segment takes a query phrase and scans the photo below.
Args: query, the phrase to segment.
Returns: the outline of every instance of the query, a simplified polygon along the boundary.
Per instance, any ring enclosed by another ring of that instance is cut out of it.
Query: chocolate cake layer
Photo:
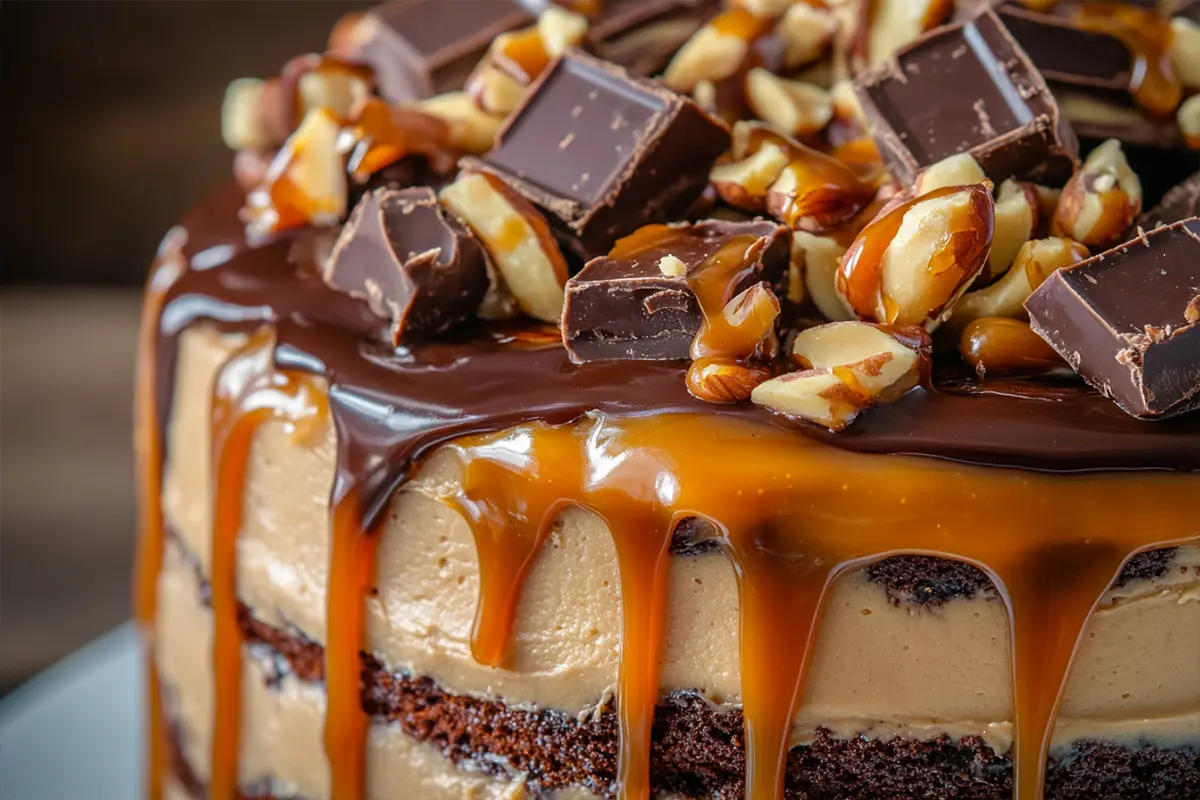
[[[415,678],[388,672],[376,659],[363,655],[364,707],[378,723],[396,723],[409,736],[435,745],[454,763],[501,776],[525,772],[532,793],[582,786],[601,797],[611,797],[616,761],[616,728],[611,706],[583,722],[555,712],[506,708],[505,703],[445,693],[430,678]],[[954,741],[944,736],[931,741],[838,738],[821,729],[811,744],[794,748],[789,755],[786,797],[834,799],[871,797],[982,800],[1007,798],[1011,790],[1011,761],[974,736]],[[741,712],[719,710],[695,693],[678,692],[664,699],[656,712],[654,760],[655,789],[689,797],[743,797],[744,749]],[[1200,782],[1200,750],[1193,746],[1163,748],[1144,742],[1129,745],[1084,740],[1049,763],[1047,800],[1101,800],[1123,798],[1185,800]],[[305,681],[323,680],[321,646],[255,621],[244,606],[239,620],[244,639],[260,657],[264,647]],[[179,747],[180,727],[172,725],[171,760],[174,773],[195,798],[203,796],[203,783]],[[243,787],[244,798],[274,798],[267,787]]]

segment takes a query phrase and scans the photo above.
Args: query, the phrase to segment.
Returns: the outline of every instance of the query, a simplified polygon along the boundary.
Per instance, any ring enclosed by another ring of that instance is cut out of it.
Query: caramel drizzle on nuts
[[[1008,376],[1017,375],[1034,376],[1061,371],[1069,373],[1069,368],[1059,355],[1042,339],[1034,333],[1027,322],[1003,317],[986,317],[972,322],[963,331],[959,344],[959,351],[965,361],[974,368],[979,376]]]
[[[940,321],[939,316],[972,282],[986,263],[994,229],[994,205],[990,184],[944,187],[903,203],[867,225],[854,241],[843,258],[837,276],[837,288],[852,310],[862,319],[897,325],[922,325],[931,331]],[[915,225],[929,227],[932,235],[938,236],[929,253],[914,252],[910,259],[903,253],[897,253],[898,268],[908,271],[913,290],[906,300],[898,300],[886,291],[885,259],[909,214],[916,215]],[[965,207],[957,209],[936,209],[934,203],[958,194],[966,194]],[[938,212],[954,214],[952,219],[936,220]],[[945,229],[939,234],[934,228],[937,224]]]

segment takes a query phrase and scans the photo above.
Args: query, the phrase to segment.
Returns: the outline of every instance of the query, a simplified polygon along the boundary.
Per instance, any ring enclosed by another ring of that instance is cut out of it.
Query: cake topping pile
[[[1200,3],[1018,3],[879,0],[585,0],[543,3],[491,0],[464,5],[426,0],[389,3],[338,23],[325,54],[294,58],[275,79],[235,81],[227,95],[222,124],[246,198],[243,214],[251,240],[311,228],[341,229],[322,270],[329,286],[365,300],[381,320],[381,336],[398,348],[477,321],[525,317],[559,326],[572,362],[639,359],[688,362],[685,381],[693,396],[711,403],[749,402],[839,431],[862,411],[920,386],[933,392],[943,371],[1059,382],[1077,374],[1138,418],[1168,417],[1200,405],[1200,183],[1194,174],[1143,214],[1143,185],[1134,166],[1200,142]]]

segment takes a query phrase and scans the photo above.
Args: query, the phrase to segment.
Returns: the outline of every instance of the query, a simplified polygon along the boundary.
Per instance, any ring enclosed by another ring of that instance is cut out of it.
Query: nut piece
[[[1039,202],[1032,184],[1025,184],[1009,179],[1000,185],[995,196],[995,226],[993,242],[989,253],[987,266],[980,280],[985,282],[1005,273],[1013,263],[1018,252],[1033,234],[1038,220]]]
[[[492,61],[485,59],[467,81],[465,90],[482,112],[490,115],[505,117],[517,107],[523,97],[528,84],[509,73]]]
[[[792,265],[799,271],[802,281],[799,301],[803,299],[804,289],[824,318],[835,321],[855,319],[853,315],[836,289],[836,278],[841,259],[847,248],[834,238],[819,236],[798,230],[793,236],[792,253]]]
[[[690,392],[699,399],[711,403],[734,403],[750,399],[754,388],[771,378],[770,368],[757,364],[740,364],[717,359],[701,359],[690,363],[686,378],[686,384]]]
[[[974,367],[980,378],[989,375],[1045,375],[1059,372],[1068,373],[1072,370],[1053,349],[1031,329],[1027,322],[1008,318],[988,317],[973,321],[963,332],[959,344],[959,352],[967,363]]]
[[[319,65],[300,74],[296,83],[301,113],[306,113],[315,108],[327,108],[336,116],[344,120],[350,116],[355,108],[371,94],[371,83],[357,70],[323,59]]]
[[[1061,189],[1048,187],[1036,184],[1032,184],[1037,203],[1038,235],[1044,235],[1048,233],[1055,217],[1062,193]]]
[[[1200,89],[1200,24],[1185,16],[1176,16],[1170,22],[1171,34],[1170,51],[1172,68],[1176,77],[1184,88]]]
[[[745,86],[746,100],[752,111],[760,118],[793,135],[806,136],[819,133],[833,117],[833,104],[829,92],[813,84],[783,79],[762,68],[754,68],[747,74]]]
[[[661,273],[665,276],[670,277],[682,277],[686,275],[687,269],[685,263],[676,256],[669,254],[661,258],[658,265]]]
[[[967,153],[960,153],[941,160],[923,169],[916,177],[914,184],[915,197],[949,186],[960,186],[980,183],[986,180],[986,175],[974,157]]]
[[[790,3],[776,25],[775,34],[783,44],[782,65],[789,69],[800,67],[820,59],[828,49],[838,28],[837,18],[827,9],[803,1]]]
[[[252,78],[243,78],[232,81],[227,87],[221,113],[222,138],[227,146],[235,150],[246,148],[262,149],[275,144],[265,129],[259,112],[264,94],[265,82]]]
[[[1065,235],[1096,249],[1105,249],[1126,240],[1126,234],[1142,210],[1142,189],[1139,179],[1129,166],[1118,140],[1110,138],[1092,151],[1083,164],[1064,187],[1054,220],[1053,231],[1056,235]]]
[[[777,19],[787,11],[793,0],[730,0],[729,6],[743,9],[758,17],[765,19]]]
[[[747,288],[727,302],[721,312],[730,333],[742,341],[758,344],[774,332],[774,324],[780,313],[780,302],[765,282],[759,282]]]
[[[797,334],[793,342],[792,354],[804,369],[845,369],[850,373],[840,377],[874,402],[889,402],[918,384],[929,357],[929,338],[921,328],[898,329],[882,327],[857,321],[829,323],[804,330]]]
[[[500,180],[480,173],[464,172],[452,183],[441,189],[441,201],[467,224],[483,243],[505,284],[524,313],[542,321],[557,323],[561,317],[567,271],[567,265],[543,217],[526,201],[505,187]]]
[[[767,189],[765,206],[767,211],[792,228],[818,233],[828,232],[852,218],[874,198],[874,188],[861,180],[851,168],[831,156],[804,145],[768,123],[740,121],[733,126],[730,156],[734,161],[743,161],[769,145],[777,146],[786,156],[787,164]],[[744,195],[726,188],[733,201],[722,194],[723,199],[740,207],[753,211],[760,211],[763,206],[749,204]],[[763,168],[758,174],[765,175],[769,171]],[[777,160],[773,155],[769,163],[774,164]]]
[[[480,109],[489,114],[504,117],[518,106],[526,90],[554,59],[570,48],[581,43],[587,34],[588,23],[586,18],[554,5],[548,5],[540,14],[535,26],[498,35],[493,41],[488,53],[466,81],[466,90]]]
[[[730,8],[720,14],[698,30],[676,53],[661,77],[669,88],[683,94],[691,94],[702,80],[715,83],[732,76],[742,68],[751,51],[751,44],[770,29],[770,20],[759,17],[741,8]]]
[[[1028,318],[1022,303],[1055,271],[1082,261],[1090,255],[1088,249],[1080,243],[1064,238],[1053,237],[1025,242],[1019,250],[1012,266],[1000,280],[984,288],[966,293],[953,306],[950,325],[964,325],[975,320],[988,317]]]
[[[843,258],[837,276],[837,291],[859,318],[894,325],[921,325],[931,332],[942,322],[944,312],[969,287],[984,267],[994,232],[994,202],[988,184],[947,187],[908,201],[876,218],[859,234]]]
[[[788,156],[779,146],[771,142],[765,142],[756,152],[743,160],[716,164],[710,172],[710,181],[720,198],[733,207],[753,212],[761,212],[765,207],[768,189],[788,164]]]
[[[860,58],[865,58],[865,66],[874,65],[890,57],[899,49],[920,37],[923,33],[944,22],[954,10],[954,0],[873,0],[863,3],[858,24],[866,28],[855,32]]]
[[[850,220],[872,201],[875,194],[874,188],[863,182],[851,168],[831,156],[793,142],[788,149],[789,162],[768,190],[766,200],[766,210],[790,228],[820,234],[829,232]]]
[[[536,29],[541,40],[548,59],[552,60],[583,41],[588,31],[589,25],[587,18],[581,15],[550,4],[540,13],[536,25]]]
[[[246,209],[248,236],[258,237],[308,225],[326,226],[335,224],[346,214],[348,198],[346,167],[338,146],[339,122],[328,109],[317,108],[308,113],[298,129],[290,136],[269,167],[263,183],[248,194]]]
[[[756,387],[751,395],[752,401],[782,413],[815,422],[836,431],[844,429],[861,411],[879,403],[892,401],[919,383],[927,370],[929,359],[929,338],[919,329],[890,329],[859,322],[836,322],[799,332],[793,346],[793,355],[808,369],[769,380]]]
[[[1200,93],[1190,97],[1181,104],[1177,113],[1176,118],[1187,147],[1194,150],[1200,150]]]
[[[503,119],[483,112],[467,93],[458,91],[427,98],[414,104],[414,108],[441,120],[449,126],[450,141],[457,149],[470,154],[483,154],[493,147],[495,137]]]

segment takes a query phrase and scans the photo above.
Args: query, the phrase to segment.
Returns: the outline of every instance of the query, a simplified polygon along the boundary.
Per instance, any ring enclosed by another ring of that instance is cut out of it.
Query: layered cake
[[[231,84],[222,116],[234,172],[166,235],[147,286],[137,397],[142,527],[135,601],[147,652],[150,798],[463,798],[1200,798],[1200,195],[1200,43],[1200,4],[949,3],[944,0],[595,0],[540,4],[501,0],[402,0],[345,18],[322,53],[294,58],[277,77]]]

